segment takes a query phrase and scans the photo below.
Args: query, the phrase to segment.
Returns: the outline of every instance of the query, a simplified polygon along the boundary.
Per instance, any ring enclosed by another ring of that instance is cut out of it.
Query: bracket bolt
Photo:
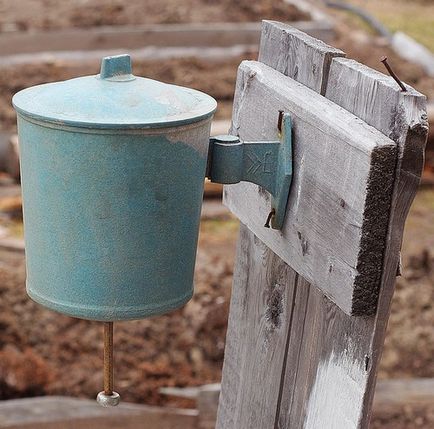
[[[264,227],[269,228],[270,228],[270,223],[272,218],[275,214],[275,209],[273,208],[270,212],[268,216],[267,217],[266,221],[264,225]]]
[[[277,127],[279,132],[283,131],[282,130],[282,125],[284,112],[283,110],[279,110],[278,121]]]

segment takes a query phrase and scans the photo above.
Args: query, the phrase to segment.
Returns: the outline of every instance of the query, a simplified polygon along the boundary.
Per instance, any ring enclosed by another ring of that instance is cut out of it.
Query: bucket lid
[[[88,128],[158,128],[191,123],[210,117],[215,111],[217,103],[211,96],[196,90],[164,83],[147,78],[137,77],[132,74],[130,55],[117,55],[103,58],[99,75],[81,77],[61,82],[44,84],[28,88],[15,94],[12,101],[17,112],[27,117],[57,124]]]

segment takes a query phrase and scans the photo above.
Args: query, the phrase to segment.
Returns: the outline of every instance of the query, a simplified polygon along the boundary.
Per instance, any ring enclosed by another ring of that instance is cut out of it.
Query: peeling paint
[[[316,376],[307,404],[304,429],[311,429],[325,428],[330,429],[346,429],[357,428],[360,416],[367,378],[364,359],[355,359],[355,349],[350,343],[346,350],[337,355],[333,352],[318,365]],[[345,404],[344,407],[337,404]]]
[[[194,124],[172,128],[166,135],[167,141],[177,144],[181,142],[194,149],[203,157],[207,157],[209,146],[209,140],[211,124],[211,117],[210,119]],[[166,132],[162,130],[163,133]]]

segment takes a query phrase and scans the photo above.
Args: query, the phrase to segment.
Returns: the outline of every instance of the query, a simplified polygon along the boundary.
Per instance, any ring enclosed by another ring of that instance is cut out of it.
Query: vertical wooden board
[[[287,323],[286,327],[287,333],[285,346],[275,350],[275,355],[269,366],[274,375],[277,366],[281,365],[281,375],[279,383],[267,377],[263,380],[276,385],[271,395],[277,403],[270,411],[276,410],[275,419],[261,424],[248,426],[238,426],[238,428],[265,429],[269,427],[292,428],[302,427],[305,405],[302,398],[307,398],[311,388],[318,363],[314,356],[320,356],[317,341],[321,334],[318,330],[319,322],[313,323],[318,315],[328,314],[327,308],[334,305],[314,287],[310,285],[288,267],[286,282],[288,287],[293,290],[292,310],[291,315],[286,317]],[[249,298],[234,281],[234,296],[232,302],[223,373],[222,390],[218,412],[218,420],[217,429],[234,428],[236,422],[234,417],[240,407],[246,408],[244,412],[249,412],[255,408],[255,404],[246,397],[243,403],[236,400],[238,392],[248,380],[240,376],[241,360],[240,349],[249,334],[248,329],[241,332],[237,329],[237,322],[240,318],[239,301],[247,302]],[[317,56],[314,52],[315,40],[306,39],[303,33],[298,34],[302,39],[298,44],[298,49],[303,50],[303,44],[315,59],[315,64],[319,61],[322,72],[313,74],[306,61],[301,60],[297,72],[288,62],[289,50],[294,58],[296,56],[290,46],[283,43],[278,48],[274,30],[270,27],[268,32],[263,31],[261,41],[260,60],[287,75],[292,70],[292,77],[299,81],[300,76],[306,76],[304,83],[319,92],[323,91],[327,78],[330,59],[344,54],[330,47]],[[256,238],[256,245],[253,234],[244,227],[238,246],[242,249],[244,240],[249,240],[251,246],[262,246]],[[241,273],[245,271],[240,255],[236,262],[236,270]],[[310,337],[310,347],[304,346],[304,334],[308,330]],[[307,370],[301,368],[301,362],[311,365]],[[262,391],[262,384],[258,384],[256,396]],[[361,410],[361,399],[354,403]],[[312,412],[315,412],[315,400],[312,400]],[[260,270],[265,272],[268,267],[261,265]],[[243,355],[253,352],[244,348]],[[348,317],[343,312],[339,312],[341,317]],[[327,324],[327,317],[322,322],[322,326]],[[251,247],[245,247],[245,251],[252,251]],[[264,28],[274,24],[264,23]],[[276,263],[280,258],[273,256]],[[293,426],[288,426],[289,421],[293,422]],[[293,31],[287,28],[281,31]],[[244,258],[250,257],[244,253]],[[342,333],[337,331],[337,336]],[[275,23],[279,26],[284,24]]]
[[[365,412],[362,416],[361,427],[368,426],[373,399],[378,366],[381,356],[399,262],[401,244],[406,217],[417,190],[424,163],[424,152],[428,130],[426,107],[426,97],[407,85],[407,92],[402,92],[393,79],[352,60],[337,59],[332,62],[328,85],[326,91],[326,97],[353,113],[395,141],[398,147],[398,155],[395,185],[393,191],[391,213],[383,263],[383,274],[381,282],[381,289],[376,316],[372,326],[371,341],[372,356],[367,389],[364,401]]]
[[[225,353],[222,382],[217,424],[217,429],[233,429],[250,428],[273,429],[279,397],[279,389],[288,329],[290,323],[296,273],[292,270],[252,234],[245,226],[241,224],[234,278]]]
[[[426,102],[426,97],[406,84],[407,91],[403,92],[393,79],[354,60],[343,58],[337,58],[332,60],[328,84],[326,90],[325,97],[352,113],[387,136],[397,143],[400,149],[413,150],[407,161],[412,163],[404,166],[404,170],[412,170],[413,174],[420,175],[423,164],[423,151],[427,125]],[[423,136],[413,143],[409,141],[409,134],[415,133]]]
[[[363,400],[368,376],[370,345],[370,330],[373,318],[361,318],[348,316],[329,300],[316,288],[306,282],[300,282],[297,288],[295,309],[288,347],[287,363],[283,373],[283,388],[277,427],[282,429],[295,428],[356,428],[362,417],[363,409]]]
[[[368,426],[379,360],[384,341],[385,329],[390,309],[390,302],[393,292],[400,245],[406,215],[416,192],[423,162],[423,149],[426,133],[424,97],[410,88],[404,95],[391,79],[351,60],[337,58],[332,61],[326,93],[326,97],[358,116],[397,143],[400,155],[397,161],[388,234],[384,250],[383,273],[377,314],[373,317],[357,318],[347,316],[324,298],[321,293],[310,286],[307,312],[304,316],[309,329],[298,330],[299,336],[293,336],[288,348],[288,362],[292,363],[285,368],[282,401],[280,405],[279,428],[304,427],[308,428],[327,427],[364,428]],[[301,352],[294,352],[301,347]]]
[[[264,20],[262,25],[262,29],[258,61],[259,61],[292,78],[298,82],[319,93],[324,95],[329,70],[332,59],[336,57],[344,57],[345,53],[324,43],[289,25],[274,21],[268,21]]]

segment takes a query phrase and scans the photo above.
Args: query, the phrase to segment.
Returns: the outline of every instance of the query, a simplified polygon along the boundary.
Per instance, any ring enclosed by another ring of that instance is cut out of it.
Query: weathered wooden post
[[[294,175],[285,223],[281,232],[263,227],[270,205],[268,193],[250,183],[225,186],[224,202],[241,221],[217,425],[218,429],[366,428],[369,421],[378,365],[381,353],[399,259],[404,222],[418,185],[422,167],[427,128],[424,96],[409,87],[404,93],[392,79],[345,57],[344,53],[283,24],[266,21],[263,25],[259,62],[245,62],[239,67],[231,132],[243,139],[277,139],[276,119],[280,108],[290,114],[293,123]]]

